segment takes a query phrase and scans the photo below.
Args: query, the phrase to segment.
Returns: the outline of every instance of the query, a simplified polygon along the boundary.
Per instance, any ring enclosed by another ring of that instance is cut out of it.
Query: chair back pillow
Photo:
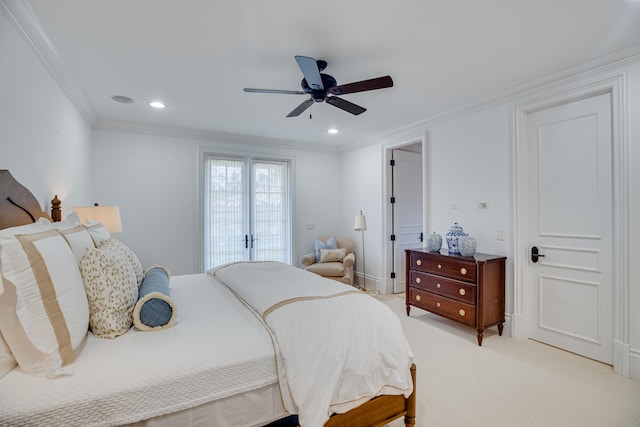
[[[320,260],[320,249],[337,249],[337,243],[335,235],[334,237],[330,237],[325,243],[321,240],[315,240],[314,244],[315,250],[315,262],[319,262]]]
[[[321,254],[320,258],[319,263],[336,262],[343,262],[346,255],[346,250],[342,248],[343,249],[320,249],[320,254]]]

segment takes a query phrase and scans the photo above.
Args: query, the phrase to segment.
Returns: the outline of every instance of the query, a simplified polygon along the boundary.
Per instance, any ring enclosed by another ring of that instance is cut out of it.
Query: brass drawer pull
[[[437,267],[439,269],[443,268],[442,267],[441,264],[438,264]]]
[[[441,303],[439,302],[437,302],[436,306],[439,307],[441,306]]]
[[[419,267],[422,263],[422,262],[419,258],[416,262],[416,263]]]
[[[463,267],[463,268],[460,269],[460,273],[463,275],[466,275],[467,273],[467,269]]]
[[[415,280],[416,283],[419,284],[421,283],[421,278],[419,277],[418,276]]]
[[[466,293],[465,289],[461,288],[459,290],[459,294],[462,296],[464,296]]]
[[[436,287],[439,288],[441,288],[441,284],[439,283],[437,283]]]
[[[420,295],[416,295],[415,299],[417,300],[415,301],[420,301],[421,300],[421,296]]]
[[[461,316],[465,316],[466,313],[464,309],[459,309],[459,315]]]

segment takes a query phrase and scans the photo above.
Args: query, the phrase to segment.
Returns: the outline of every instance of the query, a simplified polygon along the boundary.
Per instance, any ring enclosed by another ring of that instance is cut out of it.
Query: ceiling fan
[[[298,116],[316,102],[325,102],[336,107],[355,115],[363,113],[366,109],[358,105],[335,96],[384,88],[393,87],[393,82],[390,76],[385,76],[342,85],[338,85],[335,78],[327,74],[321,73],[327,66],[327,62],[304,56],[295,56],[296,61],[304,77],[301,82],[301,91],[244,88],[244,92],[303,95],[307,94],[312,96],[303,102],[287,115],[287,117],[294,117]]]

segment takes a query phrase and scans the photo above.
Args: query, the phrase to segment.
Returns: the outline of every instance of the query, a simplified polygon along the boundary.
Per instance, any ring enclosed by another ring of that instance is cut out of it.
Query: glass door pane
[[[260,261],[277,261],[290,263],[290,233],[289,202],[290,198],[289,191],[288,166],[287,162],[269,161],[255,161],[252,168],[253,196],[253,233],[252,259]]]
[[[246,189],[247,185],[245,161],[228,159],[209,158],[207,162],[208,182],[208,188],[205,192],[205,198],[207,218],[205,220],[205,269],[229,262],[249,260],[249,254],[245,247],[245,236],[249,234],[247,224],[248,215]]]

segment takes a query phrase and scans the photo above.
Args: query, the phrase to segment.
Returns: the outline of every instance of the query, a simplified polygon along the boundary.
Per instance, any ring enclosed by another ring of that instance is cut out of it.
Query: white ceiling
[[[27,2],[54,54],[64,66],[63,78],[87,93],[88,107],[99,123],[127,122],[217,134],[243,134],[299,143],[341,147],[360,143],[418,120],[503,92],[525,83],[605,56],[616,60],[638,50],[640,42],[640,3],[629,0],[341,0],[310,1],[306,0],[182,0],[31,0]],[[324,103],[311,106],[312,121],[306,112],[296,118],[284,117],[307,96],[243,93],[243,87],[298,90],[302,76],[293,55],[304,55],[328,61],[326,72],[342,84],[390,74],[396,84],[391,88],[342,96],[369,110],[357,117]],[[111,95],[127,95],[135,100],[134,105],[113,102]],[[146,104],[156,98],[168,104],[165,110],[153,110]],[[327,135],[328,127],[338,127],[339,135]]]

